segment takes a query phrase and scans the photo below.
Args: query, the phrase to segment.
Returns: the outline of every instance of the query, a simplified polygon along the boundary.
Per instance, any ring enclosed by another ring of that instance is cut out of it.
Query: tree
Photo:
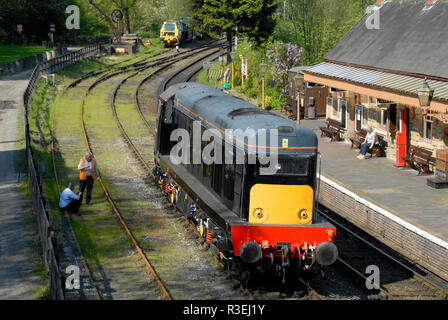
[[[110,13],[107,13],[107,12],[103,5],[102,5],[98,2],[99,3],[92,1],[94,0],[88,0],[89,3],[105,18],[109,25],[111,30],[113,31],[116,37],[118,37],[119,36],[117,31],[115,27],[115,25],[110,16]]]
[[[271,68],[273,80],[279,82],[282,89],[281,96],[286,96],[288,92],[289,78],[288,80],[289,70],[293,67],[299,65],[302,58],[303,48],[299,48],[297,45],[289,43],[278,42],[273,49],[268,49],[266,53],[269,62],[272,66]]]
[[[139,0],[112,0],[112,1],[116,6],[121,8],[121,10],[123,13],[127,31],[129,33],[131,33],[130,11],[133,7],[134,8],[138,1]]]
[[[273,0],[191,0],[194,12],[193,17],[196,22],[195,27],[205,31],[210,31],[218,34],[222,32],[226,33],[229,49],[232,45],[232,36],[236,34],[248,36],[249,39],[259,45],[265,43],[268,38],[273,32],[275,25],[275,21],[273,17],[276,7]],[[238,32],[236,30],[237,26]]]
[[[14,42],[18,40],[16,26],[19,24],[23,25],[23,32],[22,36],[34,40],[34,41],[48,39],[49,27],[50,23],[56,23],[57,34],[63,34],[65,27],[65,8],[70,4],[68,0],[22,0],[18,1],[0,0],[0,30],[3,30],[9,42]]]
[[[342,5],[341,1],[329,0],[287,0],[283,2],[283,18],[279,20],[276,31],[276,35],[279,40],[296,43],[304,48],[304,53],[303,64],[310,65],[319,62],[323,57],[339,40],[359,19],[365,12],[367,6],[376,2],[373,0],[345,0]]]

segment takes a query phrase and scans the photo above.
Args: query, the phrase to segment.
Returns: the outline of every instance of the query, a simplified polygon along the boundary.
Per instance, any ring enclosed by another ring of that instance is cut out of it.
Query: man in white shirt
[[[85,157],[81,158],[77,168],[80,172],[80,181],[79,190],[82,194],[87,187],[86,204],[89,204],[91,200],[91,195],[94,183],[94,180],[97,176],[99,179],[99,169],[96,160],[93,156],[91,152],[87,152]],[[82,195],[81,197],[81,203],[82,201]]]

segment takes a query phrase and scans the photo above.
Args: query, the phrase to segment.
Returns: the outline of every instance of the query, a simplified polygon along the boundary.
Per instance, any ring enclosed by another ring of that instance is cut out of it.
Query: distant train
[[[172,20],[164,22],[160,31],[160,39],[165,47],[176,46],[176,45],[181,46],[187,42],[195,40],[197,35],[195,30],[192,29],[187,25],[188,19],[181,20]]]
[[[155,153],[155,167],[156,182],[167,195],[170,201],[187,217],[195,222],[204,240],[208,243],[216,245],[218,256],[234,274],[250,273],[252,269],[273,270],[285,281],[286,270],[304,271],[315,265],[325,266],[334,263],[339,253],[334,243],[336,228],[316,214],[317,197],[316,193],[317,138],[313,131],[290,122],[280,116],[261,109],[212,87],[196,83],[181,83],[172,86],[159,96],[158,119]],[[175,129],[182,129],[189,133],[192,142],[185,153],[186,163],[175,163],[171,156],[177,142],[171,141]],[[216,143],[214,153],[218,160],[210,163],[201,155],[208,146],[204,141],[195,144],[194,134],[202,135],[211,128],[217,135],[212,137]],[[269,174],[263,173],[266,163],[263,159],[266,152],[273,153],[272,149],[278,151],[278,161],[275,166],[276,172]],[[226,133],[230,130],[258,130],[244,138],[236,138]],[[274,135],[267,139],[260,136],[263,130],[273,131]],[[255,162],[250,160],[253,155],[259,157]]]

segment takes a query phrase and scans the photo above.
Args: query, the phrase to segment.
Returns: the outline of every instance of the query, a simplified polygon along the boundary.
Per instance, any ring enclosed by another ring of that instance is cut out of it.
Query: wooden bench
[[[378,144],[375,144],[373,148],[367,150],[372,156],[373,157],[381,157],[385,155],[385,146],[386,144],[384,140],[384,136],[378,133],[377,134]],[[354,137],[350,138],[352,145],[351,143],[351,148],[360,148],[367,134],[367,130],[363,129],[359,129],[361,130],[358,130]]]
[[[321,132],[321,136],[327,136],[331,138],[331,141],[336,141],[340,140],[340,134],[346,130],[342,127],[342,123],[338,121],[333,119],[327,118],[327,122],[326,120],[327,126],[325,127],[320,127]]]
[[[351,149],[355,148],[360,148],[360,147],[364,140],[367,134],[367,132],[365,129],[361,129],[357,131],[354,136],[350,138],[351,142]]]
[[[432,151],[426,149],[411,145],[407,156],[403,157],[405,164],[404,168],[409,167],[413,167],[413,166],[417,167],[418,171],[419,171],[418,175],[427,174],[430,172],[430,167],[429,165],[432,158]]]

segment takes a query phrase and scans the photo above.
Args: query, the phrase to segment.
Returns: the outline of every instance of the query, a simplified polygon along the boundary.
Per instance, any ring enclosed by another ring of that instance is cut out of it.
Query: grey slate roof
[[[448,79],[448,0],[434,0],[434,4],[429,10],[425,0],[387,0],[379,10],[380,22],[380,30],[373,29],[369,30],[366,26],[366,21],[371,14],[365,14],[351,30],[340,40],[324,58],[324,62],[328,60],[378,68],[439,77]]]
[[[306,70],[310,67],[308,66],[297,66],[299,67],[294,67],[288,70],[288,72],[290,72],[299,73],[297,72],[304,73],[302,72]]]
[[[377,71],[354,67],[325,62],[307,68],[306,72],[307,72],[332,78],[340,79],[359,84],[395,91],[401,93],[410,94],[416,96],[418,91],[421,87],[423,82],[422,78],[398,74]],[[448,83],[443,81],[427,79],[429,87],[435,90],[433,98],[441,100],[448,101]]]

